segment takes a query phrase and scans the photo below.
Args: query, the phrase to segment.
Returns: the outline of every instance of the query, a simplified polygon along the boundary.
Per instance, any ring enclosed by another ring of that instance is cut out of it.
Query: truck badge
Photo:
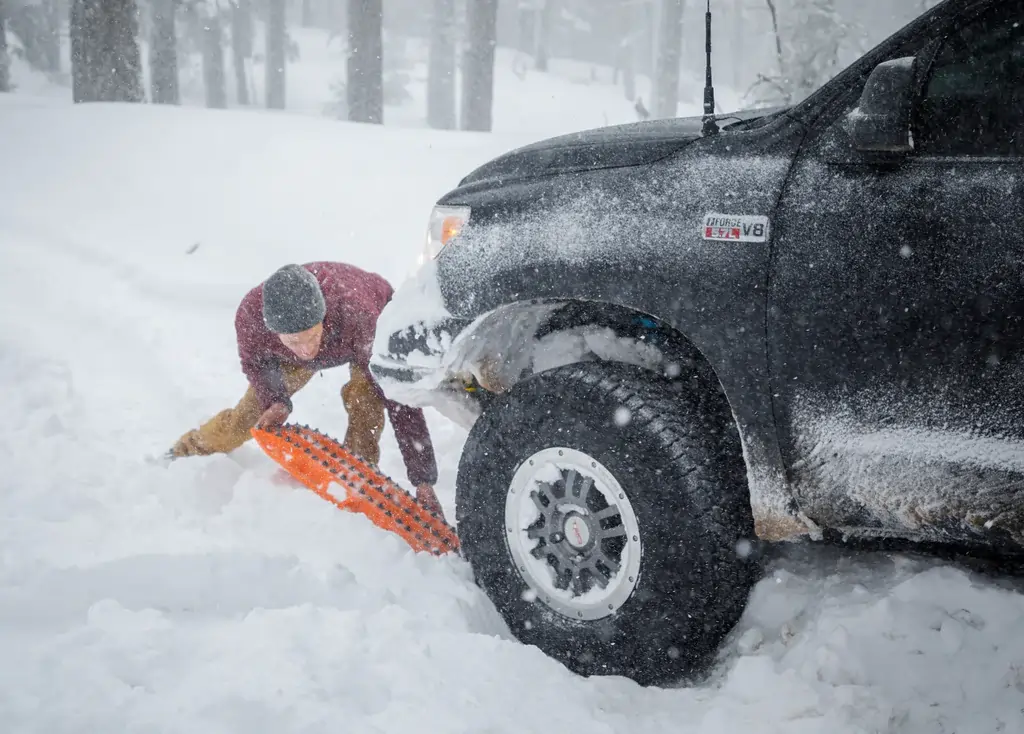
[[[702,237],[706,240],[745,242],[767,242],[769,234],[769,222],[768,217],[759,215],[731,215],[711,213],[704,217],[702,228]]]

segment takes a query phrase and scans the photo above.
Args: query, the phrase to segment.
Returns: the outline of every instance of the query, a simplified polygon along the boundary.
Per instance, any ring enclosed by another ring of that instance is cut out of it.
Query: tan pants
[[[221,411],[198,428],[185,433],[170,451],[177,457],[227,453],[240,447],[252,437],[251,431],[262,414],[254,390],[250,386],[235,407]],[[384,426],[385,406],[374,390],[369,377],[363,369],[351,366],[351,380],[342,388],[341,395],[349,420],[344,442],[345,447],[365,460],[375,464],[379,463],[379,442]],[[302,367],[284,366],[282,372],[289,398],[303,388],[316,373]]]

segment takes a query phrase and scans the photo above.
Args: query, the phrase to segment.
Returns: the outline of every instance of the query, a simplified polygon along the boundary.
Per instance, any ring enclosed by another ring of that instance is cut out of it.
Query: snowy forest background
[[[699,109],[703,81],[705,0],[0,0],[0,92],[18,92],[11,65],[20,64],[44,81],[49,93],[67,92],[76,101],[114,101],[177,104],[218,108],[250,106],[301,111],[355,121],[482,131],[492,130],[496,95],[514,95],[515,86],[545,77],[569,84],[613,89],[623,103],[620,115],[603,113],[599,124],[691,114]],[[871,47],[937,0],[713,0],[715,78],[719,111],[797,102]],[[529,101],[517,116],[524,125],[530,118]],[[564,86],[547,90],[556,99]],[[572,106],[570,98],[555,101]]]

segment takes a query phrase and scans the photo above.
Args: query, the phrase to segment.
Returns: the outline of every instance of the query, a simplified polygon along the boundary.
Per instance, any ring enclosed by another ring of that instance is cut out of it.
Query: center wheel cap
[[[567,519],[563,527],[564,535],[567,541],[573,548],[580,549],[586,547],[590,540],[591,533],[589,527],[584,519],[580,515],[572,514]]]

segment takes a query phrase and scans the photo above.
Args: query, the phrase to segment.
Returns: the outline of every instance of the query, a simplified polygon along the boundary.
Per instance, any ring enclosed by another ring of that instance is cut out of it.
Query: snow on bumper
[[[437,279],[436,265],[431,261],[398,289],[379,319],[370,367],[388,397],[404,404],[419,407],[433,407],[450,419],[469,428],[479,415],[484,394],[506,392],[540,357],[534,337],[540,325],[564,304],[512,303],[469,320],[454,317],[445,308]],[[567,355],[555,350],[562,360],[577,361],[577,354]]]
[[[452,317],[445,307],[437,279],[436,262],[427,263],[397,289],[392,299],[379,316],[370,369],[388,397],[403,404],[418,407],[433,407],[446,416],[464,425],[476,418],[477,412],[470,396],[456,386],[452,378],[449,360],[454,340],[471,322]]]

